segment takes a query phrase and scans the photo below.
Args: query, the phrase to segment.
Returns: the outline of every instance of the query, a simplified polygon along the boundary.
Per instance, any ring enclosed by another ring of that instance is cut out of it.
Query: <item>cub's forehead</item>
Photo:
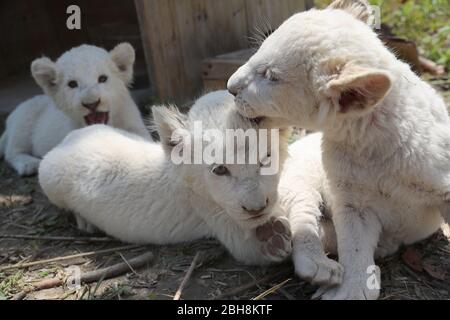
[[[283,69],[282,71],[289,72],[289,70],[298,66],[308,66],[313,62],[312,58],[316,57],[323,58],[332,57],[338,53],[344,53],[351,48],[357,48],[366,46],[366,42],[374,40],[374,34],[370,28],[365,24],[342,10],[329,9],[323,10],[312,9],[306,12],[297,13],[289,18],[263,42],[260,49],[251,61],[255,66],[265,62],[269,64],[273,62],[274,65]]]
[[[111,63],[111,60],[108,52],[101,48],[93,46],[84,45],[73,49],[72,49],[63,54],[56,62],[58,66],[62,69],[65,74],[76,75],[81,75],[97,74],[98,72],[105,71]]]
[[[282,23],[278,29],[267,39],[270,44],[275,45],[277,42],[287,48],[294,48],[300,44],[315,46],[319,46],[323,40],[330,38],[337,40],[335,37],[339,35],[347,37],[353,33],[360,33],[362,28],[364,32],[368,28],[365,24],[342,10],[330,9],[321,10],[313,9],[308,11],[295,14]]]
[[[322,30],[330,28],[341,28],[347,26],[352,27],[359,26],[362,22],[343,10],[337,9],[326,9],[322,10],[313,9],[295,14],[283,22],[279,29],[282,30],[290,29],[294,33],[303,34],[312,31]]]

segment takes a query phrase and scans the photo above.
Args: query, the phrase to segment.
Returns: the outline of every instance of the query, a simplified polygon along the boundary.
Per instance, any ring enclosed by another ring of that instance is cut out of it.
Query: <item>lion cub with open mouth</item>
[[[8,117],[6,124],[6,131],[0,139],[0,158],[3,154],[7,162],[22,176],[36,174],[41,158],[63,140],[68,133],[76,129],[95,124],[111,125],[139,135],[150,140],[150,136],[142,120],[138,109],[131,97],[127,87],[131,84],[133,77],[133,67],[135,59],[135,51],[129,43],[122,43],[109,52],[99,47],[84,45],[72,49],[64,54],[55,62],[47,58],[41,58],[34,61],[31,65],[31,71],[35,80],[44,91],[45,95],[36,96],[18,106],[16,110]]]
[[[322,160],[326,179],[314,205],[319,206],[320,196],[329,195],[333,220],[336,230],[339,260],[344,269],[342,284],[335,286],[325,283],[320,293],[324,299],[377,299],[380,287],[369,281],[375,273],[379,278],[373,255],[382,256],[395,252],[401,244],[410,244],[428,237],[439,228],[443,220],[450,221],[450,121],[444,101],[430,86],[413,73],[408,65],[400,61],[383,44],[367,24],[372,18],[370,8],[366,1],[337,0],[324,10],[313,10],[295,15],[282,24],[275,32],[266,39],[257,53],[230,78],[228,86],[243,114],[251,118],[262,117],[276,118],[281,125],[294,125],[322,132],[322,136],[310,141],[314,147],[304,150],[305,155],[323,153],[316,162]],[[317,223],[307,219],[310,225],[292,224],[294,243],[294,260],[299,276],[305,276],[304,259],[295,252],[308,252],[309,248],[321,248]],[[325,264],[332,266],[315,251],[307,261],[317,266],[317,273],[325,271],[328,275],[338,271],[339,267],[321,268]],[[313,215],[309,206],[300,207],[298,214]],[[304,170],[304,164],[298,161],[298,171]]]

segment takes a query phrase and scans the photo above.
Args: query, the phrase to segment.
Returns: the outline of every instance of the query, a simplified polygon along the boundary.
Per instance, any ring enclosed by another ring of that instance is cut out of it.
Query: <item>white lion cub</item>
[[[210,237],[215,237],[225,245],[235,258],[246,263],[262,264],[279,261],[289,256],[291,249],[290,228],[282,211],[276,206],[279,174],[261,175],[260,163],[234,164],[178,164],[173,161],[173,153],[179,154],[178,147],[183,146],[186,153],[192,142],[201,131],[195,131],[196,125],[201,124],[203,130],[213,129],[222,134],[228,129],[259,130],[256,124],[238,113],[231,95],[224,91],[208,94],[197,101],[186,117],[173,108],[153,107],[153,113],[156,126],[161,137],[161,142],[146,141],[124,131],[103,126],[94,126],[73,132],[63,142],[44,157],[39,169],[39,181],[45,193],[53,204],[76,213],[79,228],[90,230],[92,225],[125,242],[159,244],[170,244]],[[279,146],[280,162],[286,157],[287,139],[283,134]],[[227,145],[224,141],[217,150],[224,147],[223,156]],[[200,143],[205,143],[207,138],[201,138]],[[182,128],[186,134],[180,134]]]
[[[131,45],[127,43],[122,43],[117,46],[109,53],[103,49],[95,46],[85,45],[72,49],[64,54],[55,62],[47,58],[41,58],[34,61],[31,65],[31,73],[46,95],[37,96],[19,105],[13,113],[7,119],[5,132],[0,139],[0,158],[3,154],[7,162],[22,176],[35,174],[42,157],[65,138],[67,134],[73,130],[94,124],[105,124],[120,128],[137,134],[150,140],[150,136],[142,120],[138,109],[131,97],[127,86],[132,83],[135,52]]]
[[[323,132],[304,154],[310,153],[319,165],[321,151],[326,177],[323,190],[316,197],[326,194],[331,201],[332,216],[336,231],[339,260],[345,270],[339,287],[327,282],[319,293],[326,299],[374,299],[379,296],[380,286],[375,276],[379,276],[374,260],[374,255],[382,256],[395,252],[401,244],[410,244],[430,236],[439,228],[443,220],[450,221],[450,121],[444,101],[434,89],[413,73],[408,65],[400,61],[383,44],[367,24],[372,17],[370,7],[366,1],[337,0],[326,10],[313,10],[292,16],[267,38],[257,53],[231,77],[228,84],[230,92],[234,93],[242,113],[250,117],[272,117],[284,125],[290,124]],[[316,248],[307,260],[303,255],[294,253],[296,269],[300,276],[314,277],[315,270],[322,273],[321,278],[333,279],[332,273],[339,273],[339,268],[323,259],[323,255],[317,255],[319,233],[313,208],[320,204],[308,202],[303,213],[300,206],[297,214],[311,217],[307,225],[293,224],[294,252],[308,252],[310,248]],[[298,170],[304,170],[300,161]],[[318,167],[317,176],[323,175]],[[312,267],[305,267],[305,261]]]

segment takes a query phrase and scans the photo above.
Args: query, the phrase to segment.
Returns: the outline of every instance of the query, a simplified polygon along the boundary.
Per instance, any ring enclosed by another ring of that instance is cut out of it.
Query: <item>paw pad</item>
[[[256,235],[257,239],[261,242],[261,249],[264,256],[270,261],[275,262],[279,262],[283,260],[289,256],[292,250],[292,246],[291,233],[288,220],[285,218],[272,218],[270,221],[256,229]]]

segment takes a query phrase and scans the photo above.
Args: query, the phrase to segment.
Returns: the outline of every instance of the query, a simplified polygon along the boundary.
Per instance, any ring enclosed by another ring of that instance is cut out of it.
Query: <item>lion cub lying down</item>
[[[312,152],[318,178],[322,175],[321,159],[326,177],[316,191],[316,201],[309,198],[304,207],[309,223],[292,223],[296,269],[300,276],[314,278],[316,272],[323,279],[334,279],[333,274],[340,272],[340,268],[326,260],[317,251],[320,246],[319,217],[318,208],[324,195],[328,198],[336,231],[339,260],[344,270],[342,283],[336,287],[334,281],[322,281],[323,287],[318,293],[325,299],[377,299],[380,289],[376,282],[370,280],[379,275],[374,261],[374,255],[382,256],[394,253],[401,244],[409,244],[424,239],[438,230],[443,220],[450,222],[450,121],[444,101],[431,87],[412,72],[409,66],[397,59],[383,44],[366,23],[372,19],[367,1],[337,0],[326,10],[312,10],[292,16],[267,38],[255,55],[230,78],[228,86],[243,114],[252,118],[270,117],[276,119],[282,125],[293,125],[322,132],[322,136],[317,136],[306,152]],[[305,251],[313,252],[305,263]],[[295,186],[295,181],[291,179],[291,186]],[[300,172],[303,164],[298,162]]]
[[[109,53],[103,49],[94,46],[84,45],[72,49],[61,56],[57,61],[53,62],[47,58],[41,58],[34,61],[31,66],[31,73],[46,95],[37,96],[19,105],[16,109],[8,118],[6,124],[6,131],[0,139],[0,158],[3,154],[7,162],[22,176],[35,174],[43,156],[64,139],[67,134],[75,129],[95,124],[105,124],[120,128],[137,134],[150,140],[150,136],[144,125],[137,107],[131,97],[127,87],[132,82],[135,57],[134,49],[127,43],[121,43]]]
[[[276,206],[279,174],[261,175],[261,164],[179,164],[175,164],[172,158],[180,146],[189,146],[195,135],[196,123],[201,122],[203,129],[214,129],[222,134],[227,129],[260,129],[257,124],[242,116],[236,111],[233,96],[224,91],[208,94],[197,101],[186,117],[173,108],[153,107],[154,120],[162,142],[146,141],[139,137],[120,130],[104,126],[94,126],[73,132],[63,142],[44,157],[39,169],[39,181],[50,201],[59,207],[74,212],[80,228],[92,232],[92,225],[120,240],[133,243],[170,244],[210,237],[214,237],[221,241],[236,259],[251,264],[263,264],[280,261],[289,256],[291,251],[291,240],[289,224],[282,211]],[[280,154],[280,163],[286,158],[287,132],[281,131],[279,149],[273,152]],[[185,130],[186,136],[179,133],[181,129]],[[221,145],[226,155],[226,144]]]

